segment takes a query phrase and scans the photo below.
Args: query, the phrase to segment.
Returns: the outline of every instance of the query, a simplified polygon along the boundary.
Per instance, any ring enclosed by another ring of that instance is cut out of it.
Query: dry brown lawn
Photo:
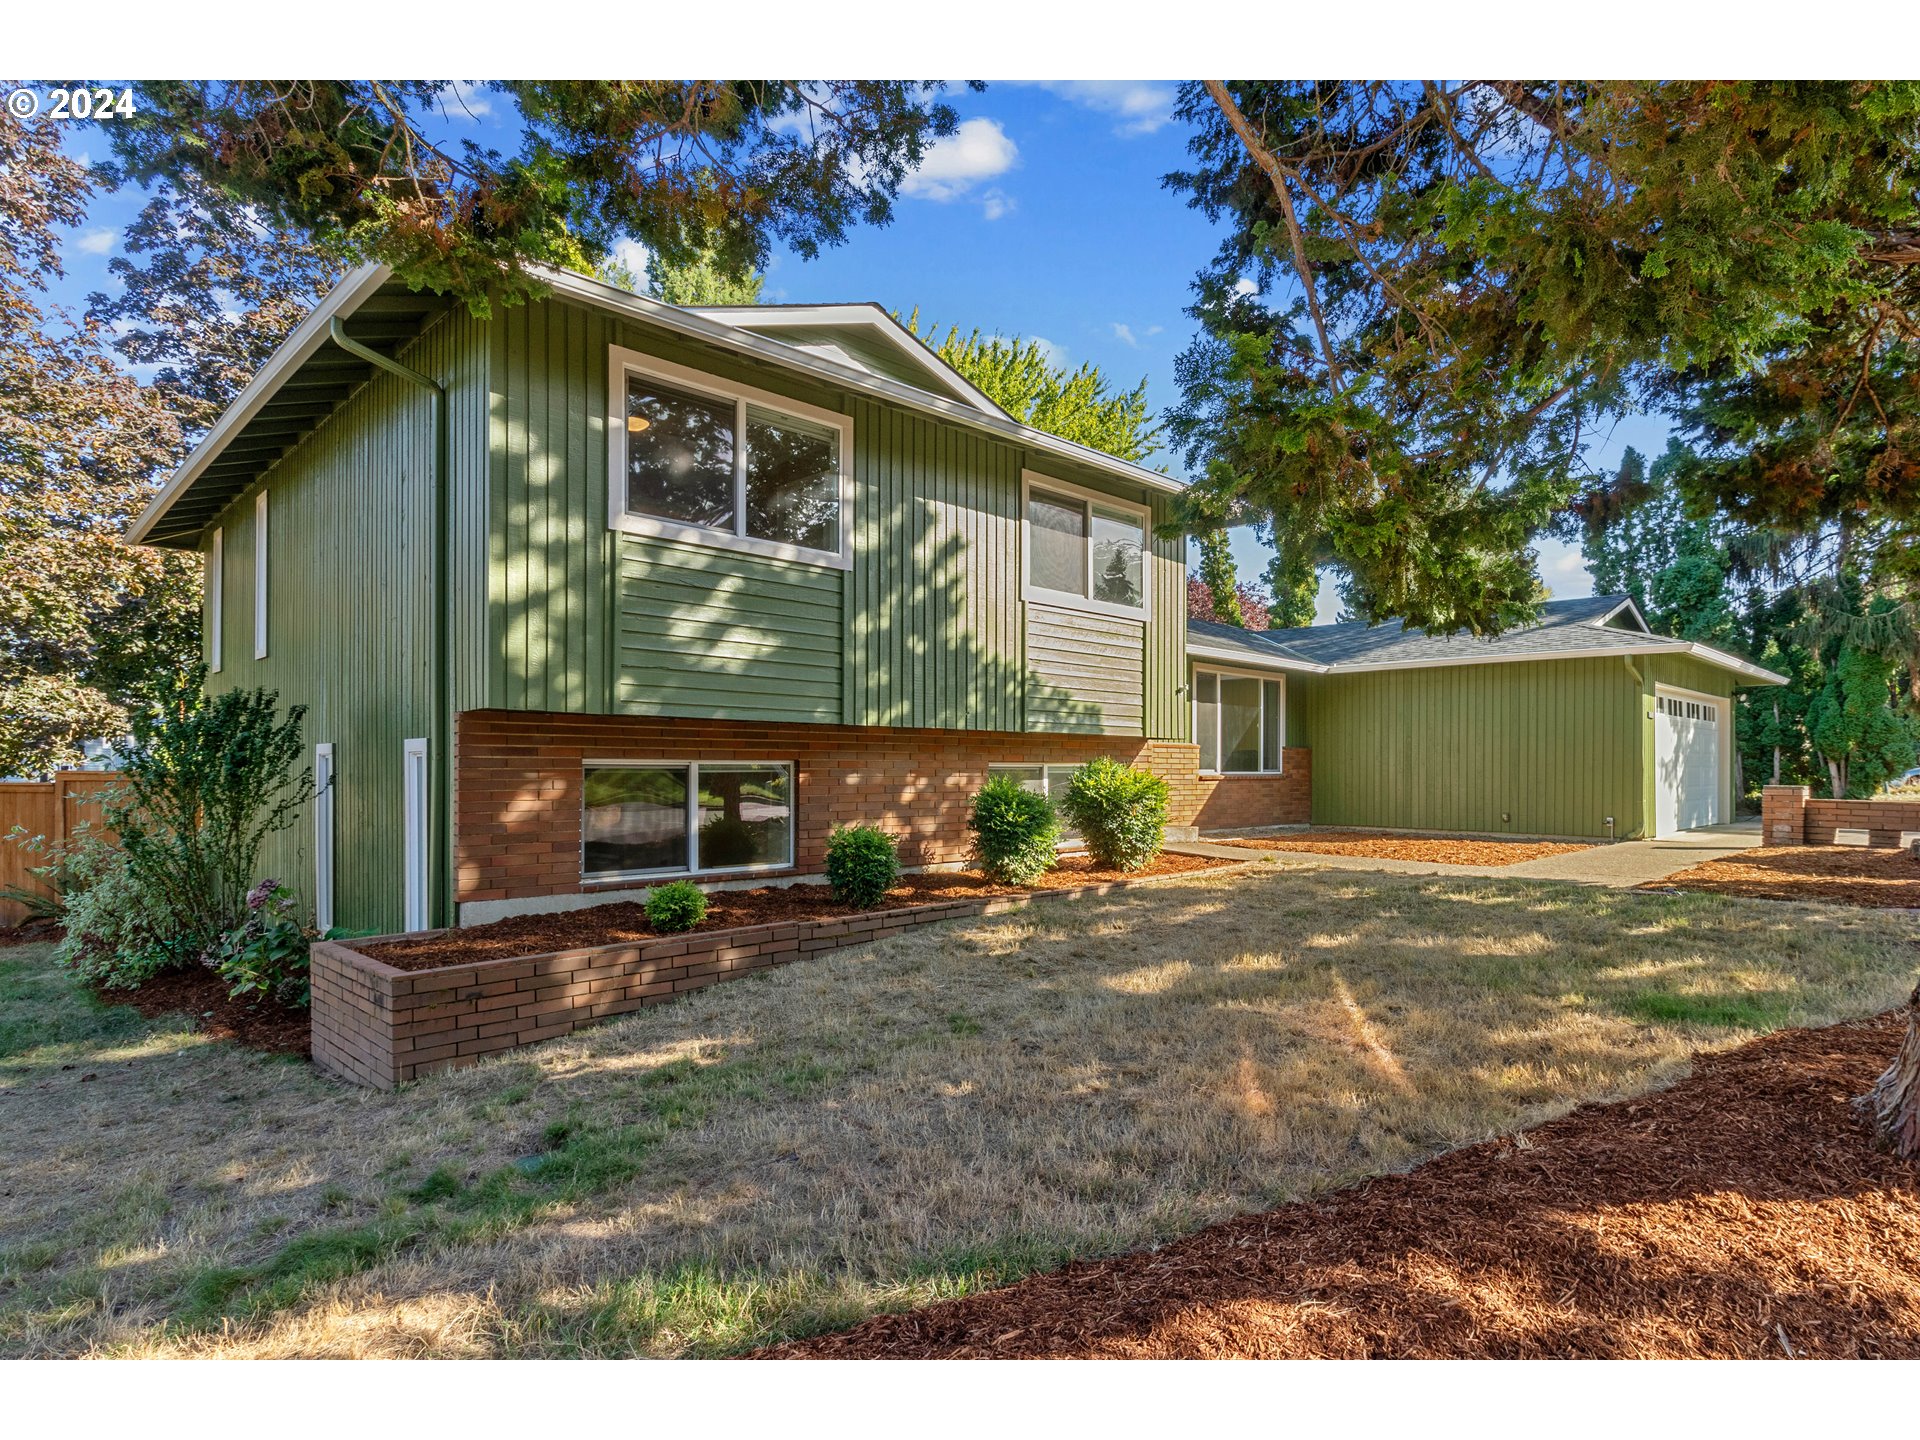
[[[89,1011],[40,946],[0,954],[0,1351],[36,1355],[662,1355],[724,1353],[1003,1283],[1070,1258],[1138,1248],[1542,1121],[1586,1100],[1636,1093],[1684,1074],[1688,1054],[1773,1028],[1864,1015],[1895,1004],[1913,984],[1920,924],[1905,916],[1509,881],[1302,871],[1202,879],[911,933],[724,987],[387,1096],[343,1088],[310,1071],[121,1011]]]

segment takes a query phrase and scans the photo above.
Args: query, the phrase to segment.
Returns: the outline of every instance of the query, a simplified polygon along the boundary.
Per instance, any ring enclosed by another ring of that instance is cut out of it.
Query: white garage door
[[[1662,836],[1720,822],[1720,731],[1726,701],[1664,693],[1656,696],[1656,835]]]

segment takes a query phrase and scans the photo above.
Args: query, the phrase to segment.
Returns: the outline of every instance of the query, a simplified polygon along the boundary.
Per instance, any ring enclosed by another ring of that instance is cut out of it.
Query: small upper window
[[[795,559],[845,565],[845,479],[848,427],[844,417],[722,382],[623,351],[614,352],[618,393],[624,393],[623,421],[615,435],[615,526]]]
[[[1026,511],[1028,541],[1027,588],[1033,598],[1109,611],[1145,613],[1146,605],[1145,565],[1147,516],[1143,510],[1057,490],[1036,482],[1027,490]]]

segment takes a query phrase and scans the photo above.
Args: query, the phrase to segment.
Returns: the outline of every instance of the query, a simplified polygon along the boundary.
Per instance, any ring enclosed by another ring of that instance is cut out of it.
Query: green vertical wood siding
[[[401,766],[404,739],[428,735],[431,688],[431,410],[427,393],[395,377],[381,376],[362,387],[217,519],[224,532],[223,669],[208,678],[210,692],[258,686],[278,691],[282,706],[307,706],[303,735],[309,763],[316,743],[335,745],[335,915],[344,928],[392,930],[401,926],[402,849]],[[483,540],[485,360],[481,325],[459,311],[439,320],[398,358],[448,385],[452,519],[451,572],[453,677],[456,697],[477,694],[484,653],[482,544]],[[310,911],[314,870],[312,816],[304,810],[296,825],[270,839],[259,872],[287,882]],[[268,656],[254,660],[255,494],[268,491]]]
[[[491,493],[486,704],[503,708],[734,715],[760,719],[1019,731],[1027,727],[1033,678],[1027,655],[1020,545],[1022,465],[1138,501],[1139,491],[931,417],[809,383],[787,373],[564,302],[547,301],[507,311],[489,324]],[[609,531],[606,493],[609,348],[615,345],[848,415],[854,423],[852,569],[840,571]],[[1127,733],[1183,734],[1184,541],[1154,538],[1149,568],[1156,618],[1146,639],[1135,630],[1135,674],[1146,678],[1122,719]],[[1042,703],[1035,717],[1051,725],[1056,712]]]
[[[1605,837],[1610,815],[1621,838],[1641,831],[1647,811],[1642,789],[1640,684],[1620,658],[1598,658],[1419,668],[1341,676],[1319,675],[1289,686],[1290,731],[1295,710],[1305,717],[1305,739],[1313,751],[1313,819],[1319,824]]]
[[[1144,729],[1144,666],[1143,627],[1140,622],[1029,604],[1027,643],[1031,678],[1027,710],[1027,729],[1035,731],[1140,735]]]
[[[1186,538],[1181,534],[1168,539],[1156,533],[1149,538],[1152,619],[1145,633],[1145,731],[1151,739],[1190,740],[1191,711],[1186,652],[1187,580]],[[1156,528],[1172,519],[1173,498],[1157,494],[1151,498],[1153,524]]]

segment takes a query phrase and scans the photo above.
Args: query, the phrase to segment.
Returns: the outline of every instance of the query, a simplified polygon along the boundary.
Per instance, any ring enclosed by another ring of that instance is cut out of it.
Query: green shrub
[[[645,902],[645,909],[650,923],[657,932],[668,934],[691,930],[704,920],[708,908],[706,894],[690,881],[674,881],[654,888]]]
[[[1069,781],[1059,806],[1069,822],[1082,833],[1091,858],[1102,868],[1130,871],[1144,868],[1157,857],[1163,844],[1170,790],[1165,780],[1145,770],[1136,769],[1104,756],[1078,769]]]
[[[1052,868],[1057,858],[1059,820],[1046,798],[1024,788],[1009,776],[1001,775],[991,778],[973,797],[968,824],[973,836],[973,853],[982,871],[995,882],[1020,885],[1029,884]]]
[[[266,837],[294,823],[312,790],[311,770],[295,770],[305,750],[300,739],[304,707],[295,705],[279,718],[276,693],[253,688],[208,696],[203,692],[204,670],[197,666],[185,673],[163,706],[132,716],[133,746],[122,766],[123,782],[103,798],[103,808],[141,891],[170,910],[185,942],[211,963],[225,936],[247,921],[247,894]]]
[[[292,893],[272,879],[255,886],[246,897],[247,915],[242,924],[223,936],[212,964],[228,986],[230,999],[256,995],[298,1008],[306,1008],[310,1002],[309,947],[315,936],[295,918]]]
[[[839,826],[831,834],[827,845],[826,874],[835,897],[841,901],[862,908],[871,908],[881,902],[897,880],[899,872],[896,842],[883,831],[871,825]]]
[[[130,988],[166,970],[194,965],[200,957],[195,945],[183,939],[180,928],[164,898],[138,882],[123,853],[94,839],[71,848],[64,918],[65,933],[56,952],[57,960],[88,982],[106,988]]]

